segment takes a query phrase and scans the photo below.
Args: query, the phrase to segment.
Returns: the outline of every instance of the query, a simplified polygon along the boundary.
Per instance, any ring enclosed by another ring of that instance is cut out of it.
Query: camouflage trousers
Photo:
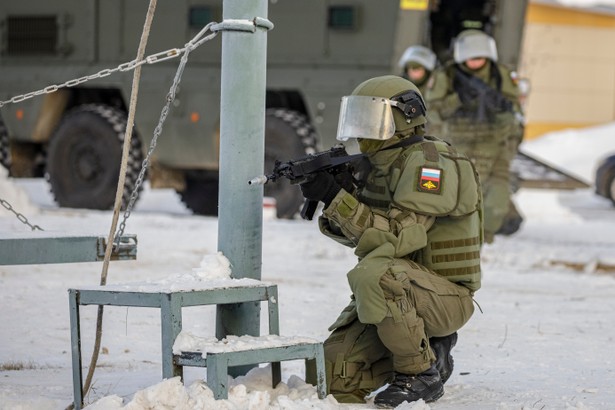
[[[381,323],[371,324],[362,323],[359,319],[355,299],[350,303],[331,327],[332,332],[324,344],[328,390],[340,403],[362,403],[366,395],[390,381],[394,373],[418,374],[428,369],[436,359],[428,343],[430,337],[448,335],[457,331],[469,320],[474,310],[471,292],[465,287],[455,284],[417,264],[411,262],[405,271],[387,272],[380,278],[380,285],[385,297],[388,311]]]
[[[451,138],[454,147],[469,157],[474,164],[480,178],[483,197],[484,217],[484,234],[485,242],[492,243],[495,234],[503,224],[511,206],[510,169],[511,159],[510,150],[506,141],[496,142],[489,140],[473,140],[462,138],[457,139]]]

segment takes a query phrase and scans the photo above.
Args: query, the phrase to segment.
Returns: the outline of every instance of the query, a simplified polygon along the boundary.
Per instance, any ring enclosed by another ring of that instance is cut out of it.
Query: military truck
[[[464,28],[481,28],[496,38],[501,62],[516,68],[519,58],[527,1],[479,0],[270,0],[267,17],[276,25],[268,34],[266,101],[265,171],[272,169],[275,159],[291,159],[334,145],[340,99],[362,81],[377,75],[401,74],[396,62],[407,47],[419,43],[434,49],[442,62],[448,57],[452,39]],[[13,177],[45,177],[59,206],[108,209],[114,201],[133,73],[119,72],[0,107],[0,160]],[[131,61],[135,56],[148,4],[148,0],[24,0],[0,4],[0,102],[37,90],[54,91],[53,86]],[[174,188],[188,208],[198,214],[215,215],[217,211],[221,40],[219,36],[192,52],[172,108],[150,162],[148,177],[151,188]],[[143,66],[134,134],[125,189],[125,200],[130,195],[159,119],[160,111],[176,71],[178,59]],[[145,55],[184,45],[209,22],[222,20],[222,0],[159,0]],[[303,201],[298,188],[283,181],[265,186],[265,195],[276,197],[278,217],[293,218]]]

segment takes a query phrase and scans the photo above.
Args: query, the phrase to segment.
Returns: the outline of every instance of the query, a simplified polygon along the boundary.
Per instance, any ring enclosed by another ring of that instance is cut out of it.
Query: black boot
[[[422,399],[426,402],[432,402],[441,397],[444,393],[443,385],[438,372],[433,364],[429,369],[415,376],[395,372],[395,378],[387,388],[376,395],[374,403],[377,407],[384,408],[394,408],[405,401],[412,402]]]
[[[439,373],[443,384],[449,379],[453,371],[454,361],[450,352],[456,344],[458,337],[456,332],[452,334],[444,337],[433,337],[428,340],[436,358],[435,366]]]

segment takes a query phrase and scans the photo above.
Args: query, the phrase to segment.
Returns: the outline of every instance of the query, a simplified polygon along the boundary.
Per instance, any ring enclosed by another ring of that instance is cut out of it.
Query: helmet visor
[[[346,96],[342,98],[337,134],[337,140],[342,141],[346,141],[351,138],[357,138],[379,140],[388,140],[395,134],[395,126],[394,119],[391,107],[392,101],[385,98],[366,96]]]

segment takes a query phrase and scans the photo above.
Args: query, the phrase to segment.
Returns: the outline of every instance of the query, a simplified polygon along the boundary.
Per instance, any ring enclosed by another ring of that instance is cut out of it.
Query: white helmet
[[[454,43],[454,61],[459,64],[460,64],[470,59],[479,58],[487,58],[497,63],[498,57],[496,44],[494,39],[482,31],[474,29],[468,29],[470,30],[465,30],[459,34]]]
[[[398,65],[403,71],[408,63],[417,63],[423,66],[427,71],[433,71],[436,65],[437,59],[436,54],[428,48],[420,45],[416,45],[410,47],[405,50],[398,63]]]

